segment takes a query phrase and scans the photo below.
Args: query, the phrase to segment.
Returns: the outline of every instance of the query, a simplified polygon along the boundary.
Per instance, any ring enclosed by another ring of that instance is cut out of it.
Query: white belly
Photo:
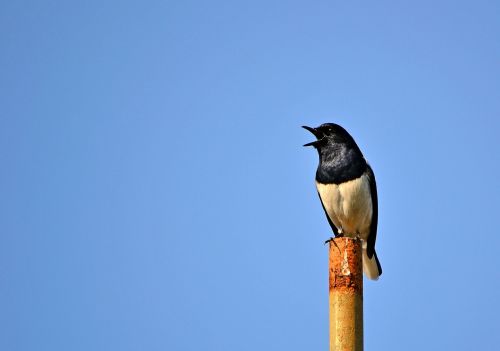
[[[370,228],[373,211],[369,180],[368,175],[364,174],[361,177],[341,184],[323,184],[316,182],[316,186],[326,211],[330,218],[340,232],[347,236],[352,237],[359,235],[362,239],[366,240],[370,232]]]

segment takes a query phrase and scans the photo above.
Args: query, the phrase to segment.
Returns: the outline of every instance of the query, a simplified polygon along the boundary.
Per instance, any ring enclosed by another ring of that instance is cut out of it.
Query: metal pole
[[[330,351],[363,351],[363,290],[362,247],[361,240],[348,238],[334,238],[329,245],[329,297],[330,319]]]

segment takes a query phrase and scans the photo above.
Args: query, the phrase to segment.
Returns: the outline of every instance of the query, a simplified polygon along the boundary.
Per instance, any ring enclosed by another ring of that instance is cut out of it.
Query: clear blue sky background
[[[500,238],[498,223],[500,216],[500,44],[499,2],[492,1],[156,1],[133,2],[121,1],[4,1],[0,6],[0,164],[0,350],[101,350],[328,350],[327,247],[322,243],[330,234],[312,182],[318,158],[314,151],[300,146],[312,139],[300,126],[337,121],[352,133],[372,165],[378,180],[380,215],[377,248],[385,272],[378,282],[365,282],[365,344],[367,350],[499,350]]]

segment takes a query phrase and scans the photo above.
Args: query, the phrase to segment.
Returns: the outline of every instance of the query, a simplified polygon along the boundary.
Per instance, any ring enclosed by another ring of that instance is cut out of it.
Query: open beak
[[[305,147],[308,146],[312,146],[316,147],[319,143],[319,138],[320,140],[322,136],[321,134],[317,129],[310,127],[306,126],[302,126],[302,127],[312,133],[318,140],[302,145]]]

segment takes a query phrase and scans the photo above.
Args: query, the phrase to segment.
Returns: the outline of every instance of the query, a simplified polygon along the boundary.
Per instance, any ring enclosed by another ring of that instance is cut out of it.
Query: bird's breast
[[[370,179],[365,172],[361,177],[338,184],[323,184],[317,181],[316,182],[317,189],[327,214],[338,229],[346,235],[351,236],[360,235],[365,241],[370,231],[370,227],[373,213],[370,186]]]

